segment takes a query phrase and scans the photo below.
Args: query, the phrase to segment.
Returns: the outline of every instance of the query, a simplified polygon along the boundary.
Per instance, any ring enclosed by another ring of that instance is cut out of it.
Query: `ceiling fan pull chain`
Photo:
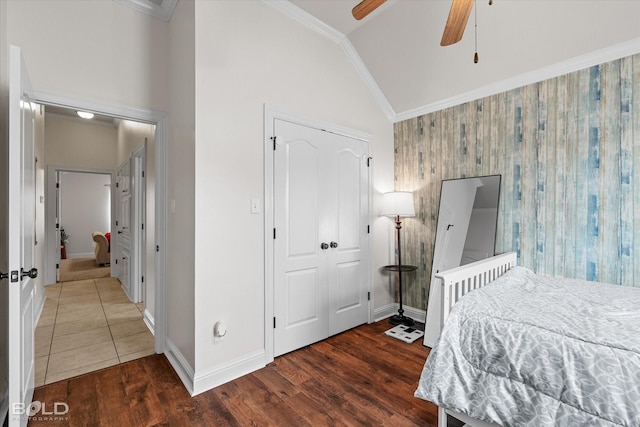
[[[474,6],[474,10],[475,38],[475,48],[474,59],[474,63],[478,63],[479,57],[478,58],[477,47],[477,3],[475,3]]]

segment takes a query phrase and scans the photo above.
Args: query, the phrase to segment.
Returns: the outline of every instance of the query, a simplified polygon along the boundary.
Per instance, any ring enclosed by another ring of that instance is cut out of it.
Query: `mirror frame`
[[[432,348],[440,333],[441,325],[441,291],[440,280],[435,278],[436,271],[435,270],[436,252],[438,248],[440,229],[445,225],[441,223],[441,218],[443,206],[443,195],[446,183],[453,182],[480,180],[487,178],[497,178],[497,195],[495,203],[495,223],[493,233],[493,244],[491,250],[487,252],[486,258],[495,255],[495,251],[497,239],[498,220],[501,194],[502,174],[489,175],[472,177],[465,177],[442,180],[439,199],[438,216],[436,223],[436,232],[431,261],[432,261],[425,319],[425,333],[422,344]],[[454,268],[462,264],[462,258],[464,251],[464,242],[467,242],[469,235],[468,225],[471,221],[473,211],[475,203],[475,195],[474,200],[469,207],[470,211],[469,221],[465,234],[465,238],[461,252],[461,258],[457,265],[452,265],[446,267],[448,268]]]

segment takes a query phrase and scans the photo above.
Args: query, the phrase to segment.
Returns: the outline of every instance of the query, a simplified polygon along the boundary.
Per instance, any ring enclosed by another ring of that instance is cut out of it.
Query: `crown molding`
[[[400,113],[396,114],[394,122],[403,121],[486,97],[559,76],[635,54],[640,52],[640,37],[631,40],[579,56],[545,67],[529,72],[452,97]]]
[[[371,93],[380,108],[391,122],[395,121],[396,114],[391,105],[346,35],[333,28],[287,0],[261,0],[266,4],[307,27],[328,38],[340,46],[347,57],[356,70]]]
[[[262,0],[264,4],[269,6],[309,28],[328,38],[338,44],[347,37],[345,35],[315,17],[292,3],[288,0]]]
[[[178,0],[162,0],[160,5],[150,0],[113,0],[117,2],[152,16],[163,21],[168,22],[170,21],[172,15]]]
[[[395,122],[397,115],[390,103],[362,60],[356,50],[346,36],[345,36],[340,45],[347,56],[347,57],[358,73],[373,96],[376,102],[383,112],[391,122]]]

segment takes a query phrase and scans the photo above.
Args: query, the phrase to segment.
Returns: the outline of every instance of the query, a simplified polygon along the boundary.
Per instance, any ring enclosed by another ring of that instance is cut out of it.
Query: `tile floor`
[[[149,355],[154,353],[154,338],[143,320],[143,304],[135,304],[129,301],[117,278],[94,279],[59,283],[45,287],[47,298],[35,332],[35,387],[44,385]]]

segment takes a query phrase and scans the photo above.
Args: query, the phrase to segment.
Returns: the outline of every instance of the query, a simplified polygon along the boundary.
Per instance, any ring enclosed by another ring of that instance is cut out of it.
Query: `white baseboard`
[[[376,322],[387,318],[393,315],[397,314],[399,303],[391,303],[374,309],[374,318]],[[407,316],[419,322],[425,322],[426,314],[426,310],[403,305],[404,312],[405,316]]]
[[[262,368],[266,366],[266,354],[264,350],[261,350],[226,364],[201,373],[196,374],[184,357],[168,337],[167,339],[165,355],[183,383],[188,392],[192,396],[202,393],[233,380]]]
[[[209,370],[201,373],[196,374],[192,396],[205,392],[230,381],[260,369],[266,366],[266,354],[263,349],[254,353],[233,361],[224,365]]]
[[[181,353],[167,336],[166,343],[166,348],[165,355],[176,372],[190,395],[194,395],[193,391],[194,383],[193,379],[194,377],[194,371]]]
[[[144,312],[143,316],[143,320],[146,325],[154,336],[155,336],[154,323],[154,319],[153,317],[147,309],[145,309]]]
[[[376,322],[387,318],[393,315],[397,312],[398,308],[398,303],[390,303],[374,309],[374,321]]]
[[[405,315],[415,320],[416,321],[424,323],[425,322],[426,314],[426,310],[424,309],[420,309],[404,305],[404,307]]]

